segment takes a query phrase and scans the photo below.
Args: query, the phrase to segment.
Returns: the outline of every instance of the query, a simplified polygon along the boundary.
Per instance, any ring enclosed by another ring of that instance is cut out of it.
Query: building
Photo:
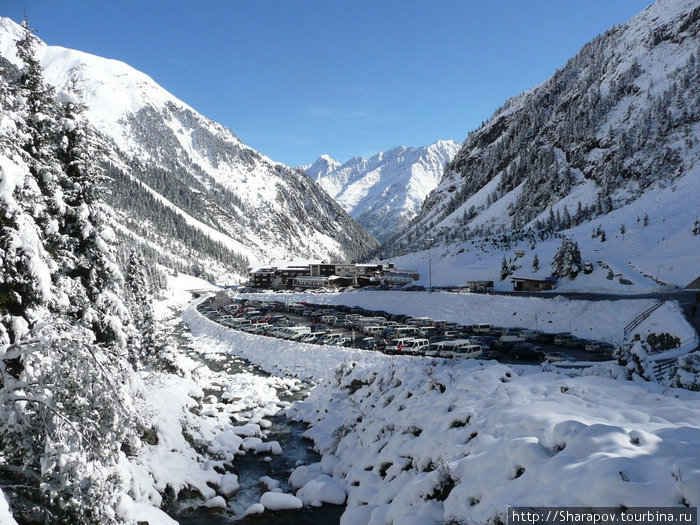
[[[295,278],[301,276],[309,276],[309,267],[313,264],[319,264],[323,261],[315,260],[292,259],[290,260],[283,260],[271,261],[268,265],[252,266],[248,268],[249,274],[248,284],[252,287],[267,289],[291,289]]]
[[[466,287],[469,292],[476,293],[481,293],[490,292],[494,291],[494,281],[468,281]]]
[[[557,277],[546,277],[543,279],[526,278],[512,277],[511,281],[513,285],[513,291],[527,291],[534,292],[551,290],[556,287],[557,281]]]
[[[285,260],[272,262],[268,265],[256,267],[249,267],[249,276],[248,285],[256,288],[279,289],[300,289],[330,287],[361,286],[376,285],[401,286],[419,279],[419,274],[412,270],[397,270],[391,262],[386,265],[378,263],[367,264],[327,263],[323,261]]]

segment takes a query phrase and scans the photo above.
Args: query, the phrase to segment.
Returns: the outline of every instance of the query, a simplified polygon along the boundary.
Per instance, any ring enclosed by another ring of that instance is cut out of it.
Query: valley
[[[459,114],[458,106],[489,105],[466,93],[486,79],[495,42],[457,49],[441,39],[471,33],[461,26],[492,5],[416,4],[380,17],[386,2],[327,18],[311,29],[304,25],[338,6],[240,3],[207,7],[205,28],[190,22],[172,46],[188,40],[192,60],[158,57],[178,74],[145,73],[124,62],[42,41],[25,20],[0,16],[0,525],[221,525],[228,524],[367,525],[504,525],[513,507],[604,508],[625,517],[644,507],[694,511],[700,506],[700,112],[700,5],[698,0],[660,0],[588,41],[549,77],[505,101],[473,130],[460,121],[463,142],[436,139],[454,133],[452,125],[418,146],[398,145],[405,130]],[[226,94],[217,104],[237,107],[241,136],[177,97],[186,80],[203,79],[196,92]],[[161,37],[139,31],[120,44],[148,64]],[[295,168],[251,146],[243,135],[258,143],[282,143],[288,159],[314,154]],[[352,57],[367,46],[382,61],[367,69]],[[521,22],[488,30],[506,43]],[[139,5],[145,22],[159,28],[164,21]],[[418,101],[405,98],[418,85],[430,90]],[[538,9],[510,6],[524,19]],[[483,53],[479,68],[461,61]],[[183,16],[182,6],[172,4],[168,16]],[[207,38],[227,23],[215,44]],[[455,94],[451,108],[437,105]],[[202,8],[189,6],[194,20]]]

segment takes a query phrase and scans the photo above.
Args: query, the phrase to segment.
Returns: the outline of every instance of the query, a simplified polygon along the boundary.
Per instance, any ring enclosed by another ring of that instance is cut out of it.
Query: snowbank
[[[244,358],[271,373],[316,382],[328,376],[340,364],[350,361],[360,361],[377,366],[381,366],[394,360],[414,359],[410,357],[397,356],[391,357],[377,352],[343,347],[299,343],[276,338],[260,336],[239,331],[223,326],[201,315],[193,306],[183,314],[183,320],[202,347],[206,347],[210,353],[231,353]]]
[[[329,461],[325,470],[348,491],[348,508],[343,517],[343,524],[429,523],[454,519],[469,523],[506,522],[506,506],[700,506],[700,393],[666,389],[654,384],[638,384],[597,377],[568,377],[530,367],[516,369],[492,362],[422,363],[395,362],[379,368],[359,364],[348,365],[315,388],[305,402],[295,404],[293,413],[313,427],[306,433]],[[322,480],[323,463],[296,473],[296,481]]]

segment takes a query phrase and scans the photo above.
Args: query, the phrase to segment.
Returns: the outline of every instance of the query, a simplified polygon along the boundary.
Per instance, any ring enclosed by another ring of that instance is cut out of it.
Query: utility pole
[[[435,239],[432,238],[428,239],[429,244],[428,248],[429,252],[429,292],[432,292],[432,256],[431,252],[432,244],[434,240]]]

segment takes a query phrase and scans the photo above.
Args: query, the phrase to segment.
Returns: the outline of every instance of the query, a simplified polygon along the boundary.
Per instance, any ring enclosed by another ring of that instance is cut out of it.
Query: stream
[[[240,488],[237,492],[227,498],[229,509],[211,509],[203,507],[181,510],[171,516],[182,525],[205,525],[246,524],[267,525],[278,524],[301,525],[338,524],[346,506],[326,504],[320,507],[305,507],[299,510],[271,512],[243,517],[244,511],[254,503],[258,503],[262,494],[269,489],[258,482],[263,475],[280,481],[280,488],[286,493],[295,493],[288,483],[289,474],[300,464],[308,465],[320,461],[320,455],[313,450],[313,442],[301,435],[309,428],[305,423],[291,420],[281,414],[265,418],[273,424],[267,431],[266,441],[277,441],[282,447],[283,455],[271,455],[265,461],[265,455],[251,452],[236,457],[233,463],[238,473]],[[180,324],[175,329],[174,337],[180,351],[216,372],[222,371],[228,374],[250,373],[263,377],[270,377],[269,373],[235,355],[225,354],[205,355],[193,349],[186,327]],[[305,387],[297,392],[279,392],[280,401],[292,402],[304,399],[309,389]],[[205,395],[213,395],[219,398],[222,391],[205,389]]]

